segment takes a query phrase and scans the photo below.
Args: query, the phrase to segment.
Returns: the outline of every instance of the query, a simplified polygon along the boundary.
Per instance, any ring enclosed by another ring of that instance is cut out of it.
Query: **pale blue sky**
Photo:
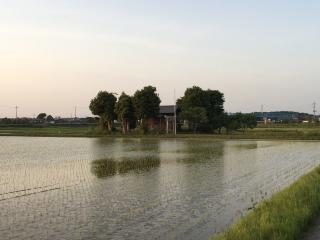
[[[100,0],[58,0],[52,1],[36,0],[0,0],[0,112],[0,116],[14,116],[14,105],[20,106],[20,116],[31,116],[43,111],[58,116],[70,116],[76,104],[81,116],[89,115],[88,102],[100,89],[119,93],[123,90],[130,94],[146,85],[153,85],[157,87],[163,104],[171,104],[173,100],[173,91],[175,87],[177,97],[182,95],[186,87],[198,85],[204,88],[218,89],[225,93],[226,103],[226,110],[248,112],[260,110],[260,105],[264,104],[266,110],[291,110],[311,112],[313,100],[320,104],[320,71],[318,66],[320,58],[320,1],[230,0],[213,1],[169,0],[148,1]]]

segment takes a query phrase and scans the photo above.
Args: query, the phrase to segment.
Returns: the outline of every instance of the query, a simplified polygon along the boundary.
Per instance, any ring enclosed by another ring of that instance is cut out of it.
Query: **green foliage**
[[[181,113],[181,118],[186,119],[188,120],[189,128],[190,129],[192,129],[195,134],[200,126],[208,122],[208,119],[206,109],[202,107],[191,107]]]
[[[200,111],[203,115],[204,111],[206,114],[206,119],[202,116],[198,119],[197,124],[197,128],[207,131],[213,131],[222,127],[223,121],[222,123],[224,111],[224,94],[216,90],[204,90],[197,86],[193,86],[192,88],[188,88],[185,92],[182,98],[178,99],[177,104],[181,112],[180,117],[184,120],[188,121],[193,123],[188,125],[191,127],[194,127],[195,117],[190,113],[194,112],[194,108],[199,108],[203,109]],[[199,109],[197,111],[199,112]]]
[[[153,168],[157,167],[160,165],[160,161],[159,157],[155,156],[141,156],[143,157],[129,158],[124,158],[117,160],[111,158],[96,160],[92,162],[92,167],[91,169],[94,174],[99,178],[111,176],[117,174],[122,174],[126,173],[130,171],[140,171],[138,172],[146,171]]]
[[[115,108],[115,106],[117,99],[113,93],[110,93],[106,91],[100,91],[95,98],[91,100],[89,108],[91,111],[93,115],[97,115],[100,116],[101,125],[104,127],[107,125],[108,126],[108,130],[111,131],[112,129],[112,124],[116,117]]]
[[[241,219],[234,225],[223,233],[217,236],[212,238],[212,240],[249,240],[253,239],[258,240],[291,240],[300,239],[302,234],[306,229],[309,224],[319,212],[320,206],[320,168],[318,167],[310,173],[302,177],[296,182],[281,192],[275,194],[272,198],[261,203],[251,212],[248,215]]]
[[[54,118],[50,115],[48,115],[46,119],[48,121],[46,122],[50,122],[54,121]]]
[[[251,130],[241,133],[237,131],[231,133],[227,135],[225,134],[220,135],[198,134],[199,135],[190,134],[166,135],[141,135],[139,131],[132,131],[130,135],[126,135],[115,133],[107,135],[105,136],[120,137],[152,137],[161,138],[163,137],[168,138],[186,138],[209,139],[268,139],[291,140],[320,140],[320,130],[319,126],[307,127],[303,124],[293,126],[291,125],[286,127],[278,125],[267,127],[265,125],[261,125]],[[75,125],[62,123],[62,124],[57,123],[52,126],[44,126],[37,124],[30,123],[24,124],[12,124],[12,122],[2,122],[7,120],[2,118],[3,121],[0,120],[0,132],[1,136],[53,136],[66,137],[70,136],[79,137],[85,137],[89,136],[94,137],[98,137],[107,133],[96,127],[96,124],[89,124],[92,126],[82,125]]]
[[[119,98],[118,101],[115,106],[115,111],[118,117],[118,120],[123,123],[122,124],[123,132],[126,133],[130,128],[130,122],[132,126],[132,123],[135,122],[135,116],[133,102],[131,97],[123,92]]]
[[[182,111],[189,109],[187,108],[198,107],[204,107],[205,103],[204,95],[204,91],[199,87],[198,86],[194,86],[191,88],[187,88],[184,94],[184,96],[179,99],[178,99],[177,103],[179,107],[180,107]]]
[[[45,113],[39,113],[37,117],[38,120],[44,120],[46,118],[47,114]]]
[[[136,117],[138,119],[142,121],[141,123],[140,123],[143,128],[145,125],[145,121],[150,118],[154,118],[159,116],[160,107],[160,103],[161,101],[157,93],[156,92],[156,88],[151,86],[147,86],[140,90],[136,91],[133,97],[133,103],[135,111]]]
[[[225,121],[225,126],[228,132],[230,131],[237,130],[241,129],[243,132],[247,129],[249,128],[252,129],[256,127],[257,125],[257,123],[256,118],[254,114],[248,114],[236,113],[236,114],[228,116],[227,117]]]

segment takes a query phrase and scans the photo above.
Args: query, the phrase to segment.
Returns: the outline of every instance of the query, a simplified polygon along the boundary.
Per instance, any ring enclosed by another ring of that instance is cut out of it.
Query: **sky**
[[[45,112],[54,116],[69,117],[74,114],[74,109],[77,105],[78,116],[91,116],[88,107],[90,100],[101,90],[117,93],[125,92],[129,95],[149,84],[156,87],[163,104],[173,104],[175,89],[177,99],[182,96],[186,88],[196,85],[206,89],[217,89],[225,94],[225,109],[229,112],[247,112],[260,111],[262,104],[265,111],[288,110],[312,113],[312,102],[317,102],[320,110],[320,2],[309,0],[304,1],[290,0],[153,0],[49,0],[0,0],[0,117],[15,117],[15,106],[19,106],[18,116],[32,117],[40,112]]]

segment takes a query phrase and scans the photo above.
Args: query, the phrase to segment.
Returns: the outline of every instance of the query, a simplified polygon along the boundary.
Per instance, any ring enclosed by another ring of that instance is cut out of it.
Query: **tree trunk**
[[[123,119],[122,124],[122,130],[125,135],[127,132],[129,132],[130,128],[130,123],[128,119]]]
[[[126,134],[126,120],[123,119],[122,122],[122,130],[123,134]]]

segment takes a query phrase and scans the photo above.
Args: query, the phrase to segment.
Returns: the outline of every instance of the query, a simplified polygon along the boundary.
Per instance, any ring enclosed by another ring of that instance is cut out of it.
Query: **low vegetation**
[[[104,136],[102,132],[94,126],[90,127],[86,126],[26,126],[0,126],[0,136],[32,136],[55,137],[97,137]]]
[[[159,157],[155,156],[140,156],[142,157],[128,158],[123,158],[119,160],[116,160],[112,158],[108,158],[104,159],[96,160],[92,162],[92,167],[91,169],[94,174],[99,178],[111,176],[117,174],[124,174],[130,171],[145,171],[149,169],[157,167],[160,165],[160,161]]]
[[[253,240],[290,240],[299,239],[308,226],[319,213],[320,209],[320,167],[319,167],[304,176],[287,188],[261,203],[244,217],[237,222],[230,228],[221,234],[210,239],[215,240]]]
[[[68,137],[132,137],[177,138],[186,138],[219,139],[223,140],[228,139],[255,139],[268,140],[266,139],[275,140],[320,140],[320,127],[316,126],[308,126],[300,124],[302,125],[288,126],[283,125],[279,126],[276,125],[272,127],[259,126],[253,129],[249,129],[245,131],[233,131],[227,134],[224,130],[219,134],[200,134],[180,133],[176,135],[172,134],[156,134],[152,133],[148,134],[141,134],[141,131],[132,131],[124,135],[119,132],[109,132],[106,130],[101,129],[95,125],[91,126],[80,125],[60,126],[53,125],[51,126],[14,126],[0,125],[0,136],[45,136]]]

